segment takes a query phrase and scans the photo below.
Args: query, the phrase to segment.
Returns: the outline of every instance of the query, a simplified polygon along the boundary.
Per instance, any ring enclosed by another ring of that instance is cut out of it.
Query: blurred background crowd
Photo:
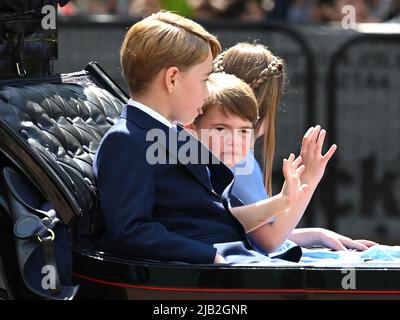
[[[277,20],[295,23],[323,23],[339,21],[345,16],[342,10],[345,5],[352,5],[355,10],[357,23],[376,22],[400,22],[400,0],[151,0],[73,0],[60,9],[60,15],[68,16],[77,15],[108,14],[122,15],[134,17],[142,17],[162,9],[173,11],[194,19],[200,20],[235,19],[252,22],[261,22],[265,20]]]

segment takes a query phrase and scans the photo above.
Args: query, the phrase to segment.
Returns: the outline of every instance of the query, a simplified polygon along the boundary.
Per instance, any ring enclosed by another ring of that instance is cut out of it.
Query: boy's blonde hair
[[[170,12],[161,11],[147,17],[133,25],[126,34],[121,47],[120,57],[123,74],[127,82],[131,94],[140,92],[147,88],[149,84],[161,69],[175,66],[182,70],[184,70],[196,64],[204,61],[208,56],[210,48],[214,59],[220,53],[221,47],[216,37],[207,32],[202,26],[191,20]]]
[[[275,142],[276,136],[275,129],[276,115],[282,95],[285,78],[284,65],[283,60],[276,56],[264,46],[260,44],[244,43],[239,43],[223,52],[214,60],[213,69],[214,72],[224,72],[235,75],[250,85],[256,96],[259,108],[259,119],[255,127],[256,134],[261,129],[261,125],[264,124],[263,149],[263,159],[262,164],[267,194],[272,195],[272,176],[273,162],[275,151]]]
[[[252,124],[256,123],[258,116],[258,110],[257,101],[253,91],[248,84],[233,75],[224,73],[214,73],[209,76],[208,85],[209,95],[203,106],[203,114],[198,116],[195,121],[195,124],[198,124],[202,117],[206,115],[209,109],[214,106],[218,106],[225,115],[232,114],[244,119],[249,120]]]

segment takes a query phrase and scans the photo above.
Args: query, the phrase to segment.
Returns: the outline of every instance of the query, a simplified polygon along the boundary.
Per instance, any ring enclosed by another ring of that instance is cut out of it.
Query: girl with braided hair
[[[275,56],[266,48],[259,44],[255,45],[247,43],[240,43],[219,54],[214,62],[213,72],[223,72],[235,75],[250,85],[254,92],[259,106],[259,118],[254,129],[257,138],[263,136],[264,147],[262,166],[264,174],[264,180],[268,194],[272,194],[272,180],[271,180],[275,147],[275,121],[277,109],[282,95],[284,79],[283,66],[283,61]]]
[[[260,44],[239,43],[223,52],[214,59],[213,72],[222,72],[233,74],[247,83],[253,89],[258,105],[258,119],[254,126],[254,135],[257,140],[256,144],[261,141],[260,145],[262,156],[261,171],[252,151],[245,157],[246,167],[255,167],[249,175],[239,174],[237,169],[244,164],[239,162],[232,169],[235,175],[235,182],[233,186],[231,201],[233,206],[253,203],[272,195],[272,184],[271,180],[275,146],[275,120],[285,81],[284,64],[283,60],[276,56],[264,46]],[[251,239],[261,251],[270,252],[277,250],[282,244],[287,247],[290,243],[288,239],[303,247],[310,247],[316,245],[320,245],[337,250],[344,250],[348,248],[364,250],[376,243],[366,240],[354,240],[323,228],[309,228],[295,229],[324,173],[325,168],[336,149],[336,145],[332,145],[326,154],[322,156],[322,149],[326,133],[319,125],[310,128],[304,136],[299,159],[306,166],[301,178],[301,183],[309,184],[308,195],[285,214],[277,218],[274,222],[265,224],[251,233]],[[255,182],[260,186],[254,189]],[[235,203],[232,199],[240,200]],[[249,166],[248,162],[255,162]]]

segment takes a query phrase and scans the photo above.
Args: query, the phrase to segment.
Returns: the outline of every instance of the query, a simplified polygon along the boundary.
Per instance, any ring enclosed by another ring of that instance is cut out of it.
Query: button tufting
[[[113,125],[117,122],[115,120],[110,117],[106,117],[106,121],[110,124]]]
[[[29,135],[27,131],[23,129],[20,131],[20,132],[22,136],[26,139],[30,138],[29,137]]]
[[[96,182],[91,171],[91,165],[96,151],[105,132],[117,122],[124,103],[105,90],[101,88],[101,99],[99,99],[99,87],[95,84],[88,86],[86,82],[78,77],[72,76],[67,80],[71,83],[51,83],[43,79],[37,83],[30,83],[26,85],[17,84],[18,90],[12,85],[7,87],[17,106],[22,112],[15,112],[15,106],[1,110],[6,116],[8,111],[14,122],[10,129],[17,133],[19,140],[31,140],[29,146],[33,149],[37,148],[39,152],[33,152],[32,157],[44,157],[53,169],[48,173],[60,177],[54,181],[65,185],[72,192],[66,196],[73,198],[75,212],[79,215],[91,213],[92,208],[96,208],[98,200]],[[76,97],[78,105],[74,106],[74,102],[70,99],[71,95]],[[35,103],[35,111],[32,112],[31,103]],[[21,155],[15,155],[19,162],[27,160],[17,158]],[[7,103],[11,106],[11,102],[5,101]],[[87,154],[81,155],[81,151]]]

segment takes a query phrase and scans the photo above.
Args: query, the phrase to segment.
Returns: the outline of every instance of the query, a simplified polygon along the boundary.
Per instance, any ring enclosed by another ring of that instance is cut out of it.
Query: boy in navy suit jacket
[[[222,263],[226,262],[213,245],[217,243],[241,242],[246,250],[252,250],[245,235],[272,217],[282,213],[303,195],[307,186],[299,184],[299,177],[303,169],[286,161],[284,167],[286,186],[278,196],[253,205],[231,208],[229,202],[229,191],[233,181],[233,175],[229,168],[220,162],[208,149],[175,122],[189,124],[201,112],[201,108],[208,94],[207,80],[212,68],[212,61],[221,49],[218,40],[193,21],[168,12],[160,12],[146,18],[132,26],[125,37],[121,50],[121,64],[132,98],[124,108],[118,122],[107,132],[97,152],[93,167],[98,186],[101,212],[104,219],[106,231],[98,241],[100,249],[129,257],[195,263]]]

